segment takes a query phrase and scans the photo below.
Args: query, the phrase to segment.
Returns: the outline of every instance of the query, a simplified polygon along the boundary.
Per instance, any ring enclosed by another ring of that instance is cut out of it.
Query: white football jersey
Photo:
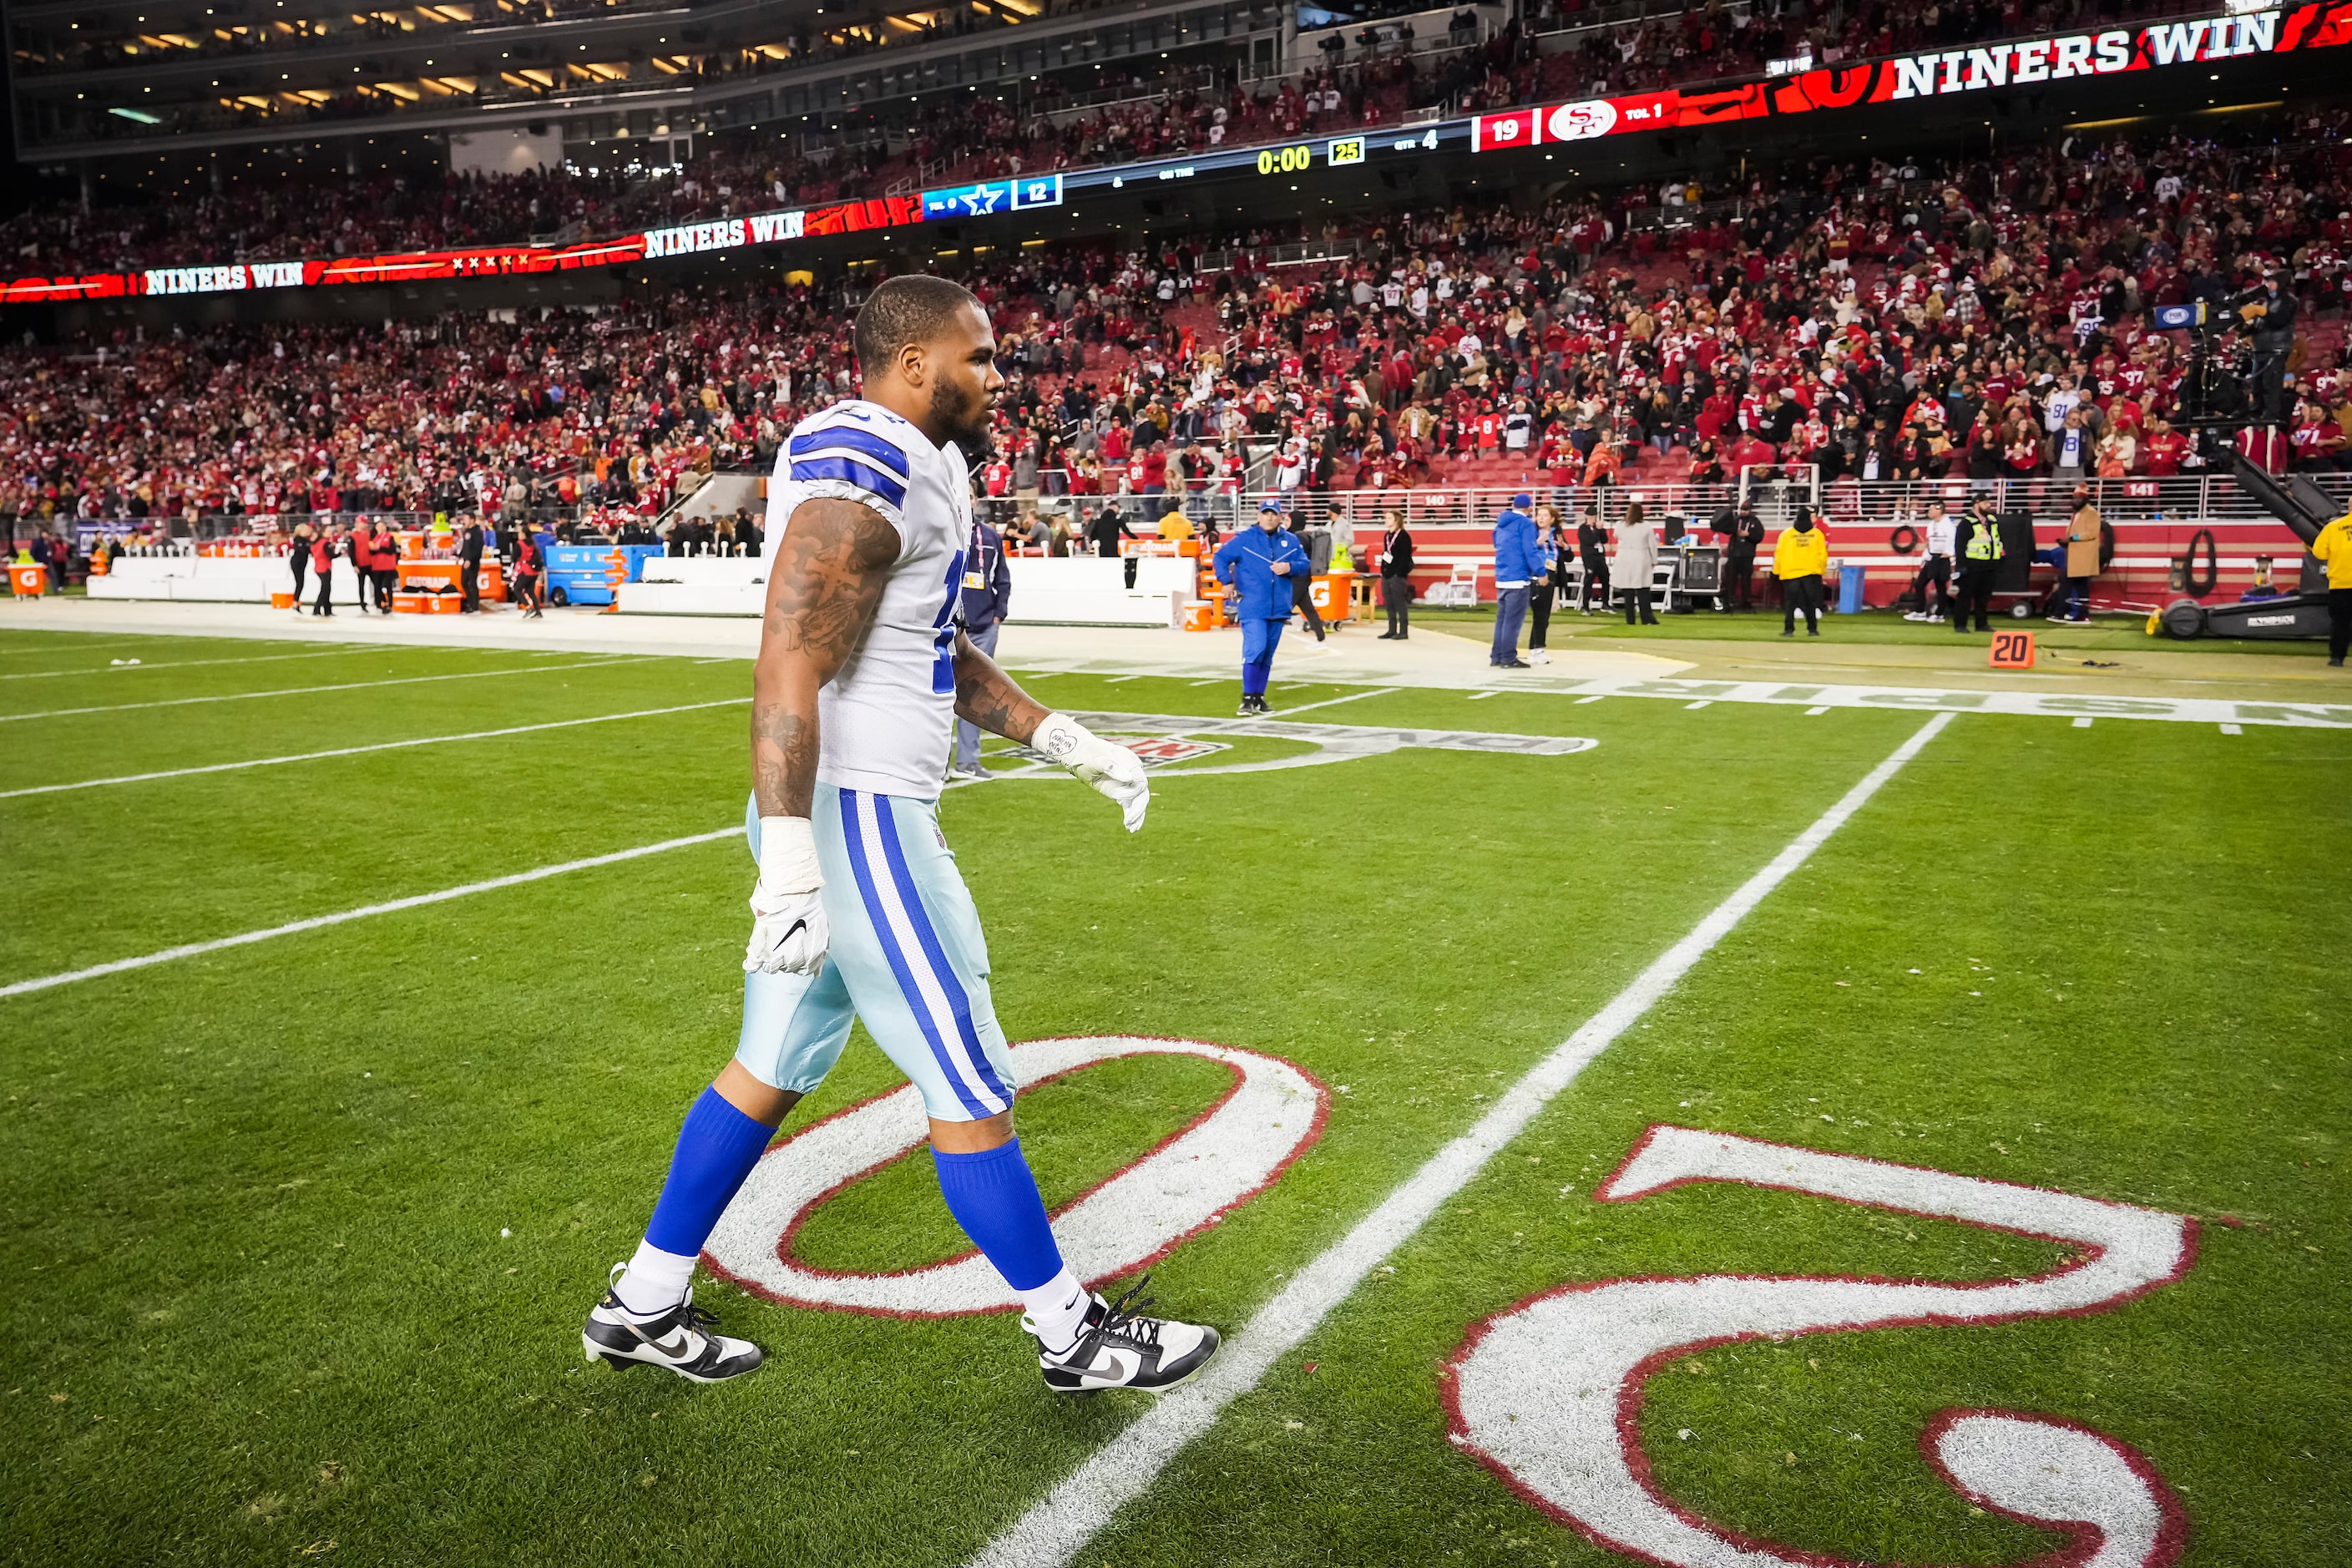
[[[951,739],[954,692],[952,648],[964,556],[972,531],[968,466],[954,444],[937,448],[908,420],[872,402],[848,398],[796,425],[779,453],[768,501],[766,556],[771,570],[794,510],[810,498],[846,499],[871,507],[897,529],[901,543],[870,629],[820,695],[820,780],[839,788],[929,798],[940,792]]]

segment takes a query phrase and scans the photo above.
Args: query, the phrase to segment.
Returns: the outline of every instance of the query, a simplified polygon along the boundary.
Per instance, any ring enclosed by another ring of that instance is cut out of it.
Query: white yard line
[[[1364,699],[1392,694],[1396,687],[1366,689],[1297,707],[1276,710],[1265,717],[1287,720],[1298,714]],[[1213,721],[1188,733],[1205,734],[1248,721],[1237,718],[1233,720]]]
[[[49,784],[0,791],[0,800],[350,756],[451,742],[491,739],[742,704],[751,700],[744,697],[647,710],[642,710],[483,731],[425,737],[314,752]]]
[[[1227,1403],[1255,1386],[1279,1359],[1308,1336],[1376,1264],[1409,1240],[1606,1047],[1641,1018],[1726,934],[1795,870],[1951,721],[1948,713],[1933,717],[1769,863],[1727,899],[1567,1040],[1520,1079],[1474,1127],[1447,1145],[1339,1241],[1307,1265],[1228,1341],[1223,1352],[1194,1382],[1163,1396],[978,1554],[971,1568],[1061,1568],[1112,1521],[1122,1506],[1146,1491],[1171,1459],[1212,1426]]]
[[[380,680],[324,685],[298,689],[282,689],[0,715],[0,723],[60,717],[288,696],[314,694],[458,679],[562,671],[642,661],[640,656],[623,656],[565,665],[538,665]]]
[[[354,644],[302,653],[160,662],[115,663],[106,667],[85,667],[70,669],[0,674],[0,680],[58,678],[81,675],[111,674],[207,666],[279,661],[369,654],[388,649],[364,644]],[[389,644],[390,651],[417,651],[415,647]]]
[[[0,627],[0,651],[13,650],[26,655],[55,650],[82,653],[93,648],[140,645],[155,646],[172,640],[171,632],[100,637],[90,634],[53,627]],[[52,643],[20,643],[12,639],[22,637],[43,637],[62,639]]]
[[[26,994],[75,983],[336,925],[373,916],[424,907],[475,894],[525,884],[568,873],[628,861],[679,848],[742,836],[742,827],[735,826],[667,840],[321,916],[317,916],[246,933],[174,947],[136,957],[117,960],[74,971],[0,985],[0,998]]]

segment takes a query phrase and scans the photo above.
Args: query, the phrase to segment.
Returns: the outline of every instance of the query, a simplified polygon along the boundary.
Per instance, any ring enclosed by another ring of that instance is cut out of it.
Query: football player
[[[1129,832],[1143,825],[1150,792],[1139,759],[1034,701],[958,629],[953,617],[972,526],[966,453],[982,454],[1002,379],[987,312],[955,283],[914,274],[878,285],[858,312],[854,331],[864,391],[799,423],[779,453],[769,508],[767,604],[754,683],[748,835],[757,864],[740,1049],[689,1110],[644,1240],[586,1321],[583,1344],[591,1360],[656,1365],[698,1382],[740,1377],[761,1364],[757,1346],[716,1333],[713,1317],[691,1302],[691,1274],[707,1238],[791,1108],[820,1084],[843,1050],[855,1016],[924,1097],[940,1191],[958,1223],[1022,1300],[1046,1385],[1058,1392],[1174,1386],[1201,1370],[1220,1345],[1214,1329],[1143,1316],[1132,1292],[1115,1306],[1087,1289],[1063,1260],[1012,1121],[1016,1079],[991,1001],[988,958],[977,913],[937,821],[953,719],[965,719],[1055,760],[1120,806]]]

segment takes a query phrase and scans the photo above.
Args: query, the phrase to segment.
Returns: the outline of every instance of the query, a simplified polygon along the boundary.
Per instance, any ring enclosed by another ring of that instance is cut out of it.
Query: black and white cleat
[[[1141,1315],[1141,1309],[1152,1304],[1150,1298],[1137,1299],[1150,1278],[1148,1274],[1114,1304],[1094,1296],[1076,1343],[1060,1356],[1041,1351],[1039,1362],[1047,1388],[1057,1393],[1080,1394],[1116,1387],[1162,1393],[1191,1379],[1213,1358],[1221,1343],[1216,1329]],[[1024,1327],[1035,1333],[1031,1321],[1024,1315]]]
[[[724,1381],[752,1373],[763,1363],[763,1352],[754,1343],[713,1333],[717,1315],[692,1304],[691,1294],[667,1311],[648,1318],[629,1312],[611,1289],[590,1314],[583,1330],[583,1349],[589,1362],[602,1360],[618,1370],[639,1363],[663,1368],[691,1381],[709,1383]]]

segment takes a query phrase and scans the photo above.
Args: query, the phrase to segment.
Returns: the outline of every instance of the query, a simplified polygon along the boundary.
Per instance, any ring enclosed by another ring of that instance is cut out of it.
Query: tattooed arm
[[[1030,742],[1039,723],[1046,718],[1049,710],[1026,695],[995,662],[960,631],[954,642],[953,658],[957,716],[987,731],[1024,744]]]
[[[856,501],[814,498],[794,510],[779,542],[770,575],[760,655],[755,668],[751,736],[755,796],[761,817],[810,816],[819,749],[818,693],[866,634],[901,543],[898,533],[879,513]]]

